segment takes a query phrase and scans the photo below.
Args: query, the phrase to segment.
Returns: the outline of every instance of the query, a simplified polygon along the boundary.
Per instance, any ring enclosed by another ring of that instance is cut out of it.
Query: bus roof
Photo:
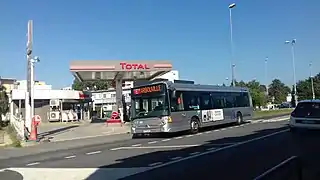
[[[157,81],[155,82],[151,82],[147,84],[143,85],[146,86],[148,86],[149,85],[163,83],[167,84],[168,88],[172,90],[191,91],[212,91],[231,92],[248,92],[248,88],[242,87],[232,87],[224,86],[210,85],[194,84],[189,82],[191,81],[186,81],[186,83],[185,83],[182,81],[177,82],[165,81]]]

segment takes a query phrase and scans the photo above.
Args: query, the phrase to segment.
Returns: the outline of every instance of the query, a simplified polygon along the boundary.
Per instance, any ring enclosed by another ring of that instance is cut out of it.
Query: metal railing
[[[291,180],[302,180],[302,165],[300,159],[296,156],[292,156],[279,164],[276,166],[268,170],[259,176],[254,179],[255,180],[282,180],[286,179]]]

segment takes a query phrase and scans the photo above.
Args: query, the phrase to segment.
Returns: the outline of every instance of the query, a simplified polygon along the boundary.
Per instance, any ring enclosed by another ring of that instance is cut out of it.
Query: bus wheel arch
[[[243,117],[241,112],[239,110],[236,114],[236,119],[238,124],[242,124],[243,122]]]
[[[193,116],[190,121],[190,132],[193,134],[195,134],[199,132],[200,126],[200,121],[198,117],[197,116]]]

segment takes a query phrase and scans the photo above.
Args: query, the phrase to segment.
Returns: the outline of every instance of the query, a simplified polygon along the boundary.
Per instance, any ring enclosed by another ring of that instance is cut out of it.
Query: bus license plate
[[[143,133],[150,133],[152,131],[150,130],[143,130]]]

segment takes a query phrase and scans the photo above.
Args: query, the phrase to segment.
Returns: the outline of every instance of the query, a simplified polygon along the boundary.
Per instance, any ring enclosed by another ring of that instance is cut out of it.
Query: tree
[[[254,107],[257,106],[264,106],[266,103],[266,99],[262,90],[260,83],[258,81],[252,80],[254,81],[250,81],[247,83],[243,81],[238,82],[236,81],[235,80],[235,85],[238,87],[247,87],[249,90],[252,98],[252,102]]]
[[[287,96],[290,92],[290,88],[283,83],[278,79],[274,79],[270,85],[269,84],[269,89],[268,91],[270,96],[275,98],[275,103],[279,104],[285,101]]]
[[[7,95],[6,90],[4,86],[0,85],[0,126],[1,124],[0,128],[2,125],[2,115],[5,115],[9,110],[9,99]]]
[[[297,90],[298,100],[312,99],[312,94],[311,81],[311,77],[307,78],[308,79],[298,81],[297,86]],[[318,97],[320,96],[320,73],[313,77],[313,81],[315,96]]]
[[[110,83],[107,81],[101,80],[93,81],[89,81],[81,82],[77,79],[74,79],[72,86],[73,89],[76,90],[81,90],[79,91],[86,90],[88,88],[92,90],[94,89],[95,90],[105,90],[109,88],[110,87]]]

